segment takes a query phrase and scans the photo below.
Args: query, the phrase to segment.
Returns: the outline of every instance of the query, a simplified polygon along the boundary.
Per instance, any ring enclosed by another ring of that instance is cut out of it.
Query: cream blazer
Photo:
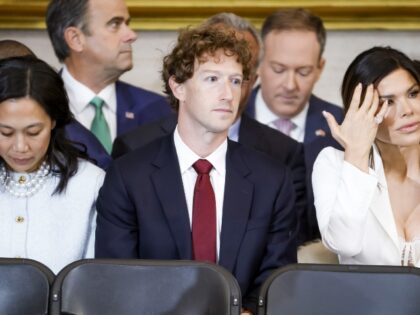
[[[374,169],[369,169],[369,174],[362,171],[344,160],[344,152],[328,147],[321,151],[316,160],[313,169],[312,178],[317,218],[323,242],[327,248],[338,254],[340,263],[347,264],[396,265],[401,265],[401,254],[403,246],[399,239],[394,218],[391,207],[382,161],[375,147],[374,150]],[[415,266],[419,267],[418,259]]]

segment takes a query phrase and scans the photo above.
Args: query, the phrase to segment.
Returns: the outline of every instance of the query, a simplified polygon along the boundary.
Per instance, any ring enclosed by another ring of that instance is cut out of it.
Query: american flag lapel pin
[[[134,113],[132,112],[125,112],[125,117],[128,119],[134,119]]]
[[[316,137],[317,136],[324,137],[326,136],[326,132],[325,131],[321,129],[317,129],[315,132]]]

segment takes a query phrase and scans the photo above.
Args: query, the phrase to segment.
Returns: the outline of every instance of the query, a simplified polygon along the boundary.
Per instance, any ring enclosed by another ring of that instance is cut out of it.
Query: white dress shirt
[[[102,108],[104,115],[110,129],[111,138],[112,142],[115,138],[117,133],[117,119],[116,117],[117,109],[116,88],[114,83],[107,86],[97,94],[96,94],[91,90],[73,77],[65,66],[62,68],[62,78],[64,82],[64,85],[68,95],[70,104],[70,108],[73,114],[78,121],[89,130],[91,129],[91,125],[95,115],[95,107],[88,103],[96,96],[97,96],[104,100],[105,104]]]
[[[255,103],[255,119],[261,123],[266,125],[272,128],[277,130],[277,129],[274,123],[279,117],[269,109],[262,96],[261,88],[259,89],[256,96]],[[308,102],[299,114],[290,119],[294,126],[290,133],[290,137],[294,139],[299,142],[304,142],[306,120],[309,104]]]
[[[413,265],[420,267],[420,247],[419,240],[412,242],[407,242],[398,235],[397,229],[389,197],[387,183],[381,158],[375,146],[373,155],[374,161],[374,169],[370,168],[368,174],[344,160],[344,152],[338,150],[328,146],[320,152],[314,164],[312,178],[317,218],[323,242],[330,250],[338,254],[341,263],[350,264],[397,265],[406,265],[408,261],[407,252],[408,248],[416,252],[412,253]]]
[[[96,198],[104,178],[104,171],[91,163],[84,160],[79,160],[79,168],[76,174],[71,177],[64,192],[52,194],[58,184],[59,177],[50,175],[42,188],[32,196],[25,198],[17,198],[6,191],[4,186],[0,183],[0,257],[17,257],[34,259],[44,264],[57,274],[67,264],[80,259],[94,257],[94,245],[96,222]],[[12,175],[15,180],[22,176],[31,176],[26,173],[13,173]]]
[[[218,261],[220,246],[220,235],[222,222],[223,206],[226,170],[226,169],[227,138],[215,151],[205,158],[214,166],[210,173],[210,179],[214,191],[216,204],[216,215],[217,259]],[[203,159],[190,149],[181,138],[178,131],[178,127],[176,127],[174,134],[174,141],[179,163],[188,210],[190,222],[190,228],[192,224],[192,216],[193,204],[194,190],[197,174],[192,165],[199,159]]]

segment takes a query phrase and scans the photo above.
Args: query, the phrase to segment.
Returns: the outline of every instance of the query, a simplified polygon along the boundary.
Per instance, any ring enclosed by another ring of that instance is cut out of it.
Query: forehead
[[[90,22],[93,23],[98,19],[105,20],[109,20],[114,17],[121,17],[128,18],[129,16],[128,10],[124,0],[89,0],[88,10],[88,14],[90,18]]]
[[[393,94],[404,93],[408,89],[413,86],[416,82],[415,78],[405,69],[400,68],[395,70],[383,78],[379,83],[377,88],[380,94]]]
[[[268,57],[273,59],[273,61],[277,61],[283,63],[297,64],[318,62],[320,51],[320,45],[317,39],[315,32],[304,30],[284,30],[280,31],[273,31],[267,34],[264,40],[264,54]]]
[[[237,55],[228,56],[221,50],[217,50],[213,56],[207,53],[203,54],[200,58],[195,59],[194,69],[194,73],[197,73],[207,71],[213,71],[224,72],[232,74],[242,75],[242,64],[237,61]]]
[[[45,119],[49,117],[43,108],[39,103],[32,99],[27,97],[22,98],[14,99],[8,99],[0,103],[0,121],[4,121],[10,118],[14,118],[18,117],[20,121],[24,121],[26,119],[35,119],[33,120],[41,119]]]

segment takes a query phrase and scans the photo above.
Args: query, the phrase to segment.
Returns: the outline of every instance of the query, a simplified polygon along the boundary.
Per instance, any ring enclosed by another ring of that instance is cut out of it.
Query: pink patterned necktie
[[[193,257],[194,260],[216,262],[216,210],[215,195],[211,183],[209,173],[213,167],[211,163],[204,159],[200,159],[193,164],[193,167],[197,173],[197,177],[194,191],[192,219],[192,235]]]
[[[291,131],[294,129],[295,125],[290,119],[283,118],[279,118],[273,122],[277,129],[283,133],[289,136],[290,136]]]

